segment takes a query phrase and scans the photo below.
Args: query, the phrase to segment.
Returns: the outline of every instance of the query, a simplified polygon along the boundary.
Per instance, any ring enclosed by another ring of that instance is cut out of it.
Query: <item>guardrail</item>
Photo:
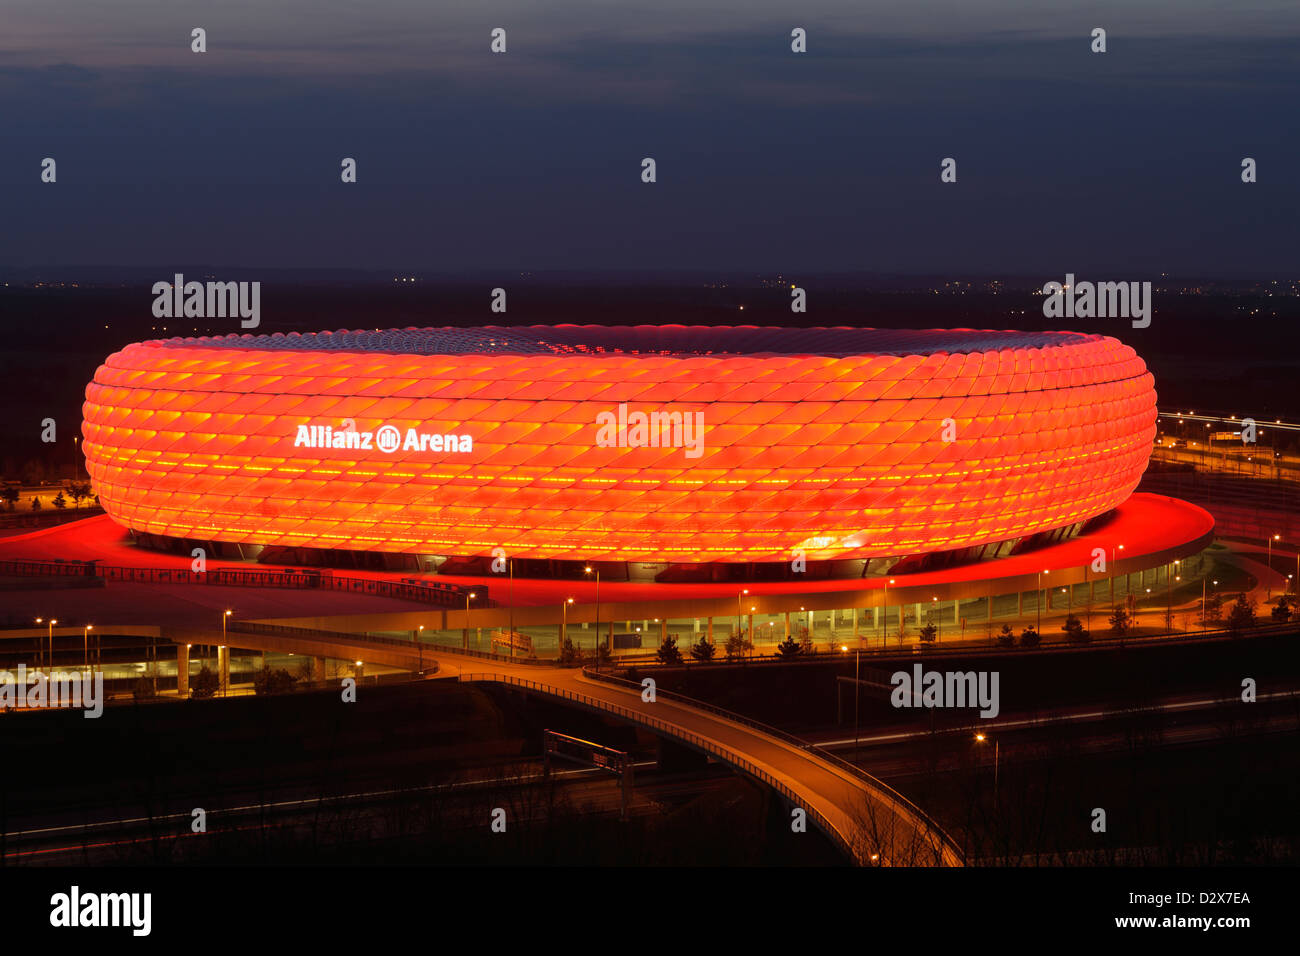
[[[341,632],[249,621],[232,621],[227,624],[227,632],[282,637],[293,639],[339,642],[357,644],[375,644],[408,650],[416,654],[422,649],[427,653],[435,653],[440,650],[452,652],[456,654],[505,663],[555,666],[553,661],[542,659],[515,657],[479,651],[451,647],[434,643],[349,632]]]
[[[928,814],[900,793],[855,765],[818,746],[779,729],[745,716],[688,696],[656,687],[655,695],[697,709],[706,711],[729,721],[749,727],[821,759],[852,776],[871,789],[880,792],[903,807],[905,811],[915,817],[926,831],[936,835],[945,854],[951,854],[959,864],[964,856],[955,842]],[[590,671],[584,667],[584,676],[616,685],[639,694],[642,690],[642,684],[612,675]]]
[[[422,602],[450,608],[462,607],[471,588],[439,581],[413,583],[334,575],[331,571],[310,569],[277,571],[236,568],[217,568],[203,572],[180,569],[105,566],[93,561],[79,562],[9,560],[0,562],[0,575],[31,576],[84,576],[131,583],[199,584],[341,591]],[[495,601],[477,600],[474,608],[495,606]]]
[[[488,673],[459,674],[459,682],[487,681],[510,684],[571,701],[603,714],[613,714],[649,727],[716,757],[748,774],[782,795],[791,805],[803,808],[818,826],[849,858],[860,862],[860,855],[851,838],[842,832],[828,819],[813,807],[803,807],[804,801],[789,787],[753,763],[714,742],[668,722],[625,707],[562,688],[509,675]]]

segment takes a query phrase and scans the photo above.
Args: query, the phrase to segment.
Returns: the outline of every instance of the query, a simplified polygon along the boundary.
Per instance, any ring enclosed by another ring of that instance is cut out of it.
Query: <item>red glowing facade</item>
[[[171,537],[284,546],[452,555],[505,554],[522,557],[669,562],[816,560],[921,554],[1000,542],[1083,522],[1127,500],[1145,469],[1155,432],[1156,400],[1152,377],[1132,349],[1109,337],[1072,333],[826,329],[558,326],[520,328],[436,329],[179,339],[134,344],[109,357],[87,389],[83,428],[89,473],[107,513],[127,528]]]

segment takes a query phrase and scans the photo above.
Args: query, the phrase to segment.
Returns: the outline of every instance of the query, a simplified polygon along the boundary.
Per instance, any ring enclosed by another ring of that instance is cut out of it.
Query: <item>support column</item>
[[[313,682],[323,682],[326,678],[326,657],[314,657],[312,660],[312,678]]]
[[[218,655],[219,691],[221,696],[227,696],[229,691],[230,679],[230,650],[229,646],[218,646]]]
[[[667,618],[661,618],[660,623],[659,641],[660,641],[661,646],[667,638]]]
[[[986,620],[990,623],[993,619],[993,595],[989,595],[986,604]]]
[[[708,643],[712,645],[714,644],[713,627],[713,617],[707,617],[707,637]]]
[[[953,602],[954,614],[954,622],[953,620],[954,627],[960,627],[960,600],[956,598]]]
[[[789,639],[791,632],[791,626],[790,613],[788,610],[784,615],[784,638]]]
[[[859,633],[859,617],[858,608],[852,608],[853,624],[853,640],[856,644],[860,640]]]
[[[915,605],[915,619],[916,627],[920,628],[922,625],[922,604],[918,601]]]
[[[873,629],[878,630],[880,623],[880,607],[872,607],[873,615]]]
[[[177,693],[180,698],[189,698],[189,646],[185,644],[177,644]]]
[[[1017,612],[1018,616],[1023,616],[1024,610],[1023,605],[1023,601],[1024,591],[1018,593],[1017,598],[1018,608]]]

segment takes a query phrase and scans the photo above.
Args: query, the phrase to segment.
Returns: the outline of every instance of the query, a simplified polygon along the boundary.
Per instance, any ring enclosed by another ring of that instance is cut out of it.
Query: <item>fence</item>
[[[280,637],[314,641],[326,641],[355,644],[376,644],[418,653],[421,647],[427,652],[450,651],[458,655],[505,663],[555,665],[550,660],[517,657],[474,650],[449,647],[435,643],[349,632],[341,632],[249,621],[232,621],[227,626],[227,632]]]
[[[334,575],[330,571],[310,569],[277,571],[234,568],[219,568],[204,572],[179,569],[138,568],[105,566],[92,561],[80,562],[12,560],[0,562],[0,575],[29,576],[86,576],[121,582],[155,584],[194,584],[340,591],[421,602],[455,609],[464,605],[470,588],[437,581],[414,583]],[[495,606],[480,587],[475,589],[475,607]]]

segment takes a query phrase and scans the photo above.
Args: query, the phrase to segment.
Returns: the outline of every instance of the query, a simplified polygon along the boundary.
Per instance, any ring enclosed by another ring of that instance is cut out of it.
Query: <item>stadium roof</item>
[[[175,338],[152,343],[164,347],[207,347],[258,350],[346,351],[428,355],[488,354],[719,356],[734,355],[820,355],[836,357],[863,355],[922,355],[1068,346],[1102,340],[1100,335],[1070,332],[956,329],[906,330],[836,327],[797,328],[762,326],[624,326],[560,325],[556,326],[407,328],[401,329]]]

